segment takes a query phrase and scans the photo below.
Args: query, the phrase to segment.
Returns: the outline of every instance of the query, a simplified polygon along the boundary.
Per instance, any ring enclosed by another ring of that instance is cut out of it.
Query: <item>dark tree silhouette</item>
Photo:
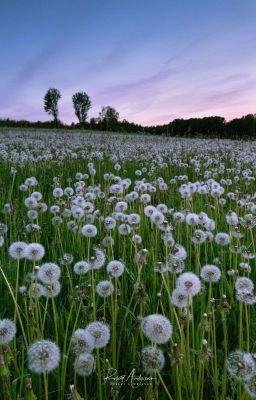
[[[110,106],[103,106],[99,114],[99,118],[101,123],[101,129],[104,130],[114,130],[118,128],[119,113],[112,107]]]
[[[60,100],[61,96],[61,94],[59,90],[55,88],[49,88],[44,97],[44,110],[49,114],[53,116],[55,122],[59,121],[58,120],[58,113],[59,115],[58,106],[58,101]]]
[[[75,112],[75,114],[78,119],[80,124],[83,125],[85,124],[87,118],[88,112],[91,107],[91,101],[88,95],[84,92],[76,92],[72,97],[73,105]]]

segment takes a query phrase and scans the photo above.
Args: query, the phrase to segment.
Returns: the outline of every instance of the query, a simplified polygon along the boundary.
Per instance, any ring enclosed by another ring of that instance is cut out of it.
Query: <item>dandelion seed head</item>
[[[99,296],[104,298],[107,297],[111,296],[114,291],[114,287],[112,283],[111,282],[107,280],[102,280],[104,281],[99,282],[96,287],[96,291]]]
[[[49,340],[38,340],[28,348],[28,355],[29,369],[33,372],[37,374],[48,373],[55,369],[58,365],[60,361],[60,351],[57,345],[53,342]]]
[[[112,277],[116,278],[121,276],[124,272],[125,267],[123,263],[121,261],[113,260],[114,261],[110,261],[107,265],[107,273],[108,273],[110,277]]]
[[[255,360],[251,354],[249,353],[244,352],[240,350],[236,350],[238,351],[231,352],[228,357],[227,362],[227,368],[230,375],[235,378],[242,381],[245,381],[249,380],[252,376],[256,374],[256,367]]]
[[[50,263],[44,263],[39,269],[37,273],[37,275],[40,281],[44,284],[51,284],[59,280],[61,273],[59,266],[53,263],[49,262]]]
[[[94,338],[94,347],[96,348],[100,348],[105,347],[108,343],[110,339],[110,331],[108,325],[99,321],[96,321],[91,323],[86,327],[86,331]]]
[[[143,333],[147,338],[153,342],[160,344],[165,343],[171,338],[172,334],[172,326],[170,322],[167,318],[162,315],[158,314],[153,314],[143,318],[143,319],[141,323],[141,328]]]
[[[72,348],[73,352],[76,354],[80,354],[86,352],[90,353],[93,351],[94,347],[94,339],[90,333],[84,329],[77,329],[72,336],[71,340]]]
[[[42,259],[44,257],[45,251],[44,247],[41,244],[37,243],[30,243],[25,247],[24,254],[26,259],[33,261],[38,261]]]
[[[204,265],[206,266],[202,267],[200,275],[203,280],[207,282],[218,282],[221,277],[221,273],[219,268],[217,266],[213,265]]]
[[[148,346],[143,349],[141,355],[142,362],[143,368],[146,373],[151,373],[158,372],[162,370],[165,364],[165,360],[163,351],[160,349],[154,347]]]
[[[0,319],[0,345],[4,345],[8,343],[13,340],[16,334],[17,329],[16,328],[16,324],[15,326],[14,322],[9,319]]]
[[[27,245],[25,242],[19,241],[11,244],[9,248],[9,254],[11,258],[19,260],[25,257],[25,252]]]
[[[180,275],[177,280],[177,287],[178,287],[186,292],[190,295],[193,296],[199,293],[201,289],[201,283],[199,278],[198,277],[198,276],[191,272],[185,272]]]
[[[74,368],[76,373],[80,376],[85,377],[91,375],[95,368],[95,360],[93,355],[89,353],[85,352],[84,352],[77,357],[74,363]]]

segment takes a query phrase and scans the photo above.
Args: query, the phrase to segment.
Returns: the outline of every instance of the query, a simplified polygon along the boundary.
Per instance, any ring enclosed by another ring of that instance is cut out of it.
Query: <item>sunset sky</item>
[[[89,117],[97,116],[102,105],[110,105],[119,110],[120,118],[146,125],[166,123],[176,118],[183,118],[220,115],[228,119],[256,112],[256,0],[250,0],[95,0],[9,0],[1,3],[0,24],[0,118],[8,117],[17,119],[40,120],[51,119],[43,110],[43,97],[48,87],[56,87],[62,92],[62,98],[59,105],[61,121],[68,122],[77,121],[72,108],[71,95],[78,90],[87,91],[93,104]]]

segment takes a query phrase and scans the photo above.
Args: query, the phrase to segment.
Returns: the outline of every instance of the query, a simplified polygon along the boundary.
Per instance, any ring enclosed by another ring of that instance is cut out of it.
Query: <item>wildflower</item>
[[[113,285],[110,281],[106,280],[99,282],[96,287],[96,291],[100,297],[107,297],[111,296],[114,290],[114,286]]]
[[[21,259],[25,257],[25,252],[27,245],[25,242],[21,242],[15,242],[10,245],[9,250],[9,255],[14,259]]]
[[[242,291],[247,290],[245,291],[251,292],[253,291],[254,285],[251,279],[244,277],[238,277],[235,284],[235,289],[238,291]]]
[[[167,318],[162,315],[158,314],[153,314],[146,317],[142,319],[141,327],[142,331],[147,338],[153,342],[160,344],[165,343],[171,338],[172,334],[172,326],[170,322]]]
[[[84,352],[77,357],[74,364],[74,368],[76,372],[79,376],[85,377],[91,375],[95,368],[95,360],[93,355],[89,353],[85,352]]]
[[[217,233],[215,236],[215,241],[216,243],[221,245],[223,246],[227,245],[230,241],[230,236],[228,234],[224,233]]]
[[[154,347],[148,346],[143,349],[142,352],[141,356],[143,368],[146,373],[150,373],[159,372],[164,367],[165,361],[164,355],[162,350],[159,349]]]
[[[181,212],[176,212],[174,213],[173,214],[173,220],[178,223],[181,223],[185,221],[185,217],[183,213]]]
[[[157,209],[153,206],[151,205],[149,205],[145,207],[144,210],[144,214],[149,217],[153,216],[152,215],[156,210]]]
[[[118,212],[123,212],[127,210],[128,206],[126,202],[122,201],[118,202],[117,202],[115,206],[115,211]]]
[[[29,287],[29,296],[33,298],[38,298],[42,297],[45,293],[45,289],[43,285],[38,283],[31,283]]]
[[[93,336],[94,340],[94,347],[96,348],[100,348],[104,347],[108,344],[110,337],[110,331],[108,325],[99,321],[96,321],[91,323],[86,327],[86,331]]]
[[[56,198],[62,197],[63,195],[63,190],[60,188],[58,187],[54,189],[53,192],[53,196]]]
[[[254,305],[256,302],[256,296],[251,292],[247,290],[236,291],[236,299],[241,302],[250,305]]]
[[[37,200],[33,197],[32,196],[27,198],[26,198],[24,202],[25,206],[30,209],[36,209],[38,205]]]
[[[194,273],[190,272],[184,272],[186,273],[182,273],[178,278],[177,283],[177,287],[178,287],[183,290],[189,295],[193,296],[200,292],[201,288],[201,283],[199,278]]]
[[[105,264],[106,258],[105,252],[98,248],[95,248],[94,251],[94,255],[95,256],[91,257],[90,264],[90,269],[99,269]]]
[[[41,282],[47,285],[47,284],[51,284],[57,281],[60,277],[61,272],[59,266],[53,263],[46,263],[42,265],[38,271],[37,275]]]
[[[191,296],[188,295],[188,293],[178,287],[173,290],[171,299],[173,304],[177,307],[179,308],[183,308],[189,306],[191,303]]]
[[[55,297],[58,295],[59,295],[61,289],[61,285],[59,281],[56,281],[49,284],[44,287],[44,291],[43,295],[48,298]]]
[[[193,225],[197,225],[199,222],[199,218],[197,214],[193,213],[188,213],[186,216],[186,222],[187,224],[192,226]]]
[[[45,251],[44,247],[41,244],[37,243],[32,243],[27,245],[24,251],[24,254],[27,259],[33,261],[37,261],[41,260],[44,257]]]
[[[245,389],[248,394],[251,398],[256,399],[256,375],[254,375],[249,379],[247,380],[244,386]]]
[[[184,261],[186,259],[187,255],[187,253],[184,247],[178,244],[176,244],[171,255],[169,257],[170,260],[175,260]]]
[[[4,345],[12,341],[16,334],[16,325],[9,319],[0,319],[0,345]]]
[[[73,261],[73,255],[71,254],[65,253],[61,259],[59,260],[62,265],[70,265]]]
[[[129,224],[121,224],[118,229],[118,230],[121,236],[122,235],[129,235],[131,232],[131,228]]]
[[[29,369],[33,372],[39,374],[44,373],[48,373],[55,369],[58,365],[60,361],[60,351],[57,345],[53,342],[49,340],[38,340],[28,348],[28,355]]]
[[[111,230],[115,228],[116,224],[116,220],[114,218],[110,217],[106,217],[104,221],[104,228],[107,230]]]
[[[192,237],[191,236],[191,241],[196,244],[201,244],[205,242],[206,238],[205,232],[199,229],[198,229],[194,231]]]
[[[136,245],[137,243],[137,245],[142,243],[142,239],[140,235],[136,234],[132,236],[132,240]]]
[[[71,340],[72,348],[73,352],[76,354],[80,354],[86,352],[90,353],[93,351],[94,347],[94,339],[90,333],[84,329],[77,329],[72,336]]]
[[[218,282],[221,276],[221,274],[220,270],[217,266],[213,265],[204,265],[206,266],[202,267],[200,275],[203,280],[207,282]]]
[[[157,225],[159,225],[163,223],[165,219],[164,215],[159,211],[157,211],[157,210],[153,212],[150,218],[153,223]]]
[[[167,260],[167,265],[168,271],[172,272],[170,273],[175,273],[175,274],[183,272],[183,271],[185,267],[184,261],[174,257],[171,254],[168,261]]]
[[[95,225],[89,224],[87,224],[83,226],[81,230],[82,235],[89,238],[94,237],[97,235],[97,229]]]
[[[149,203],[151,200],[151,196],[149,194],[145,193],[140,196],[140,201],[143,203]]]
[[[123,263],[121,261],[113,260],[114,261],[110,261],[107,265],[107,272],[110,276],[115,278],[119,277],[123,274],[125,267]]]
[[[133,213],[129,215],[127,219],[128,223],[132,225],[136,225],[140,223],[140,219],[141,219],[139,214]]]
[[[249,353],[244,352],[240,350],[238,350],[229,354],[227,361],[227,369],[231,376],[237,379],[242,381],[246,381],[250,379],[252,376],[256,374],[256,367],[255,360],[251,354]]]
[[[244,227],[248,229],[251,229],[255,227],[256,225],[256,218],[255,216],[251,214],[248,214],[246,215],[242,218],[240,220],[240,224]]]
[[[90,269],[90,264],[86,261],[78,261],[80,262],[76,262],[73,268],[75,274],[79,275],[83,275],[87,273]]]
[[[114,245],[114,240],[111,236],[107,236],[103,238],[102,243],[104,247],[110,247]]]

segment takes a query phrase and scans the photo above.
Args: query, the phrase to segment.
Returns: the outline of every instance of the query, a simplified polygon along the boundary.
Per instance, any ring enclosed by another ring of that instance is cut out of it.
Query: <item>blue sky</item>
[[[168,122],[174,118],[213,115],[222,115],[228,119],[248,113],[256,113],[256,0],[223,0],[185,1],[161,0],[103,0],[22,0],[9,0],[1,4],[0,23],[0,117],[35,120],[46,120],[50,117],[43,111],[43,96],[48,87],[57,87],[63,95],[59,105],[61,119],[66,122],[76,121],[72,107],[71,96],[76,90],[84,90],[90,95],[93,105],[89,116],[97,116],[102,105],[111,105],[119,111],[120,117],[146,125]]]

